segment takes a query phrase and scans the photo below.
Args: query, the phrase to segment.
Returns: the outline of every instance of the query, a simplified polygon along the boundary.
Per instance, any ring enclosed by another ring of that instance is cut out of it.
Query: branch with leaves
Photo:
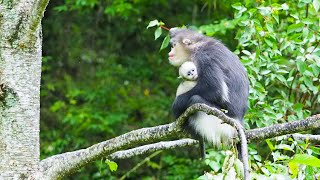
[[[180,138],[185,137],[185,133],[183,131],[182,126],[188,118],[189,116],[198,111],[202,111],[217,116],[225,122],[228,122],[228,117],[216,108],[212,108],[203,104],[195,104],[187,109],[175,122],[169,124],[135,130],[103,142],[94,145],[85,149],[64,153],[47,158],[41,161],[40,166],[40,171],[43,178],[52,179],[58,179],[71,174],[82,167],[96,160],[107,157],[114,159],[128,158],[134,156],[159,150],[179,147],[193,145],[197,144],[197,141],[188,139],[156,143],[160,141],[176,138]],[[304,120],[296,121],[288,123],[274,125],[269,127],[250,130],[245,132],[246,138],[249,142],[256,141],[287,134],[316,129],[320,127],[320,114],[309,117]]]

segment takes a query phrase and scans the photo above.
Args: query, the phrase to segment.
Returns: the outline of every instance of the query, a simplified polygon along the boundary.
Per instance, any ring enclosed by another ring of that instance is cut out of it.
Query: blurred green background
[[[319,76],[320,72],[319,23],[319,0],[275,1],[198,0],[194,1],[182,0],[157,1],[139,0],[107,0],[103,1],[93,0],[51,0],[48,6],[43,21],[43,56],[41,98],[41,157],[43,158],[56,154],[80,149],[136,129],[174,122],[171,112],[171,106],[179,83],[177,69],[168,64],[168,48],[159,52],[162,41],[154,40],[154,28],[146,29],[149,22],[155,19],[164,21],[167,27],[188,25],[220,40],[240,57],[247,69],[250,82],[250,108],[245,119],[246,129],[301,119],[319,112]],[[104,159],[91,164],[67,179],[117,179],[125,175],[126,179],[196,179],[205,172],[220,172],[223,154],[210,149],[207,161],[198,160],[198,147],[188,147],[161,152],[138,168],[133,170],[135,166],[150,154],[116,162],[119,166],[117,172],[111,172]],[[276,173],[289,174],[287,163],[294,154],[301,153],[318,156],[319,148],[308,143],[283,140],[253,143],[250,146],[250,156],[253,172],[267,177]],[[311,173],[318,174],[318,168],[307,166]],[[167,35],[163,32],[162,39]]]

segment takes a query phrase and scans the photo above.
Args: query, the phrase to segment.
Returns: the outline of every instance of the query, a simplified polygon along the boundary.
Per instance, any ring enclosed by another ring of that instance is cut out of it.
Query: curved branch
[[[182,126],[189,116],[200,110],[216,116],[226,122],[228,121],[228,117],[218,110],[205,105],[196,104],[190,107],[174,122],[169,124],[135,130],[114,138],[94,145],[88,148],[56,155],[45,159],[40,162],[40,170],[43,177],[48,179],[51,178],[60,178],[72,173],[91,162],[109,155],[117,151],[135,147],[140,145],[153,143],[172,138],[179,138],[184,137]],[[295,132],[316,129],[320,127],[320,114],[308,118],[305,120],[298,121],[282,124],[278,124],[273,126],[247,131],[246,134],[247,140],[250,142]]]
[[[43,160],[40,163],[40,169],[45,176],[45,178],[52,179],[58,179],[70,174],[89,163],[106,156],[119,150],[125,149],[136,146],[143,143],[150,143],[157,142],[161,140],[170,138],[174,137],[177,131],[173,124],[168,124],[155,127],[139,129],[140,130],[135,130],[117,137],[94,145],[85,149],[65,153],[53,156]]]

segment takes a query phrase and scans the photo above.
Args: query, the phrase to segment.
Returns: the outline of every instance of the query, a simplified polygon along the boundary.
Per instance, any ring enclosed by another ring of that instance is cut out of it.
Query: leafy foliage
[[[239,1],[231,0],[215,1],[150,1],[142,0],[126,1],[122,0],[108,1],[86,0],[60,0],[50,2],[43,24],[44,30],[44,52],[41,97],[41,156],[45,157],[59,153],[79,149],[141,127],[153,126],[174,121],[170,111],[176,89],[179,82],[176,69],[166,62],[169,39],[165,31],[159,27],[164,23],[159,21],[148,22],[153,19],[164,19],[167,27],[186,25],[190,25],[210,36],[214,36],[236,52],[247,69],[250,85],[250,109],[245,118],[247,129],[300,119],[319,112],[320,89],[319,0],[281,1]],[[74,175],[69,179],[117,179],[130,170],[130,178],[159,179],[187,179],[208,177],[222,175],[233,168],[223,168],[223,163],[227,162],[225,152],[210,151],[205,163],[198,161],[198,149],[193,147],[163,152],[139,168],[132,170],[144,157],[137,157],[123,161],[117,161],[118,169],[113,162],[101,160]],[[297,142],[291,139],[286,140],[281,138],[250,145],[250,157],[253,179],[275,179],[283,177],[311,179],[320,173],[316,164],[320,152],[319,148],[307,142]],[[154,27],[155,33],[145,28]],[[153,39],[165,39],[162,43]],[[205,170],[207,176],[201,176]],[[158,52],[158,47],[164,50]]]

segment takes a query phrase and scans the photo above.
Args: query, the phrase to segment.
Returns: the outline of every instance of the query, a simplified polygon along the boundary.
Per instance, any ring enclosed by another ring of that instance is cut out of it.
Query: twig
[[[154,153],[147,157],[142,161],[139,163],[125,174],[120,178],[120,180],[124,180],[129,174],[135,171],[141,166],[146,163],[150,161],[150,159],[156,156],[162,152],[163,151],[158,151]]]
[[[160,27],[168,31],[170,31],[170,28],[168,28],[162,25],[160,25]]]

